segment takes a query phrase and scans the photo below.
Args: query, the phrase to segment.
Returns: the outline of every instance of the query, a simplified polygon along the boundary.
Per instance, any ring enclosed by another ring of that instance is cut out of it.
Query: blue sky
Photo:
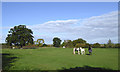
[[[82,38],[86,40],[86,41],[90,43],[94,43],[98,42],[101,43],[105,43],[110,39],[114,42],[118,42],[117,39],[118,39],[117,36],[117,17],[118,3],[116,2],[3,2],[2,5],[2,42],[5,42],[5,38],[7,35],[9,29],[14,26],[22,24],[33,30],[34,40],[36,40],[39,38],[43,38],[45,41],[45,43],[52,44],[52,40],[54,37],[58,37],[63,40],[69,39],[74,40],[78,38]],[[111,33],[112,32],[114,33]],[[102,34],[104,35],[101,35]]]

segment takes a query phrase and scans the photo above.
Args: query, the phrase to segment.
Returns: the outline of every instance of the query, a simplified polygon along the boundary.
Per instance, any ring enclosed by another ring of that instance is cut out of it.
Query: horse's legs
[[[85,54],[85,51],[82,52]]]
[[[83,54],[82,50],[81,52],[81,56]]]
[[[78,49],[78,53],[80,56],[80,51]]]
[[[84,51],[81,51],[82,56],[84,53]]]
[[[75,50],[74,53],[75,55]]]
[[[75,54],[75,50],[73,50],[73,54]]]

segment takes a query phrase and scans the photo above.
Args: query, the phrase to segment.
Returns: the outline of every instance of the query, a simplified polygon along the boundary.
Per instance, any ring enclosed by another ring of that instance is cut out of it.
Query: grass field
[[[107,69],[118,70],[118,49],[108,48],[109,49],[101,48],[97,48],[93,49],[93,53],[92,55],[76,55],[78,54],[74,55],[72,53],[72,48],[64,48],[66,49],[60,48],[41,48],[37,49],[4,49],[2,50],[3,56],[3,62],[4,66],[3,64],[4,69],[17,70],[59,70],[73,68],[78,67],[82,67],[87,66],[97,68],[103,68]],[[86,50],[86,54],[88,53],[87,48]]]

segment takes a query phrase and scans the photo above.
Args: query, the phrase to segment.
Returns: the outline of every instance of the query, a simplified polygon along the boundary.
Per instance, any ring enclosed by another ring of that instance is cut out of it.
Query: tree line
[[[11,46],[11,47],[14,46],[22,48],[24,46],[33,46],[48,47],[52,46],[55,47],[61,47],[65,46],[66,48],[81,47],[88,48],[86,47],[92,46],[94,48],[116,48],[120,47],[120,44],[117,43],[117,44],[112,43],[112,42],[109,38],[108,43],[104,44],[102,44],[97,43],[91,44],[87,43],[87,41],[81,38],[79,38],[75,40],[71,41],[73,40],[64,40],[63,44],[62,42],[61,44],[62,40],[61,39],[57,37],[53,38],[53,45],[49,45],[45,44],[43,39],[38,39],[37,41],[33,41],[33,37],[34,38],[32,30],[27,28],[25,25],[20,25],[18,26],[14,26],[14,28],[11,28],[9,32],[8,30],[8,34],[5,41],[6,41],[6,45]],[[40,41],[42,40],[44,44],[41,44]],[[34,44],[37,43],[39,44]]]
[[[83,40],[85,39],[79,38],[78,39],[71,41],[73,40],[64,40],[64,42],[60,45],[61,40],[59,40],[61,39],[56,37],[59,41],[55,43],[58,43],[59,42],[58,46],[60,47],[61,45],[61,47],[65,46],[67,48],[71,48],[76,47],[76,48],[80,47],[87,48],[90,46],[94,48],[116,48],[120,47],[120,44],[116,43],[111,43],[113,42],[109,39],[107,43],[105,44],[101,44],[97,43],[91,44],[87,43],[87,41]],[[53,41],[53,43],[54,43],[54,42]],[[54,44],[54,46],[55,46],[55,45]]]

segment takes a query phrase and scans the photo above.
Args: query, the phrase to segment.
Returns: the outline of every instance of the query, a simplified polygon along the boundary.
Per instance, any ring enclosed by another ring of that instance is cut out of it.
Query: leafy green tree
[[[110,39],[109,38],[107,45],[108,48],[110,48],[114,47],[114,45]]]
[[[44,43],[42,46],[43,47],[47,47],[47,44]]]
[[[89,42],[88,44],[87,42],[84,47],[87,48],[90,46]]]
[[[76,40],[73,40],[73,47],[74,45],[74,48],[77,43],[86,44],[86,41],[81,38],[80,38]]]
[[[60,38],[56,37],[53,39],[53,46],[56,47],[60,47],[61,42]]]
[[[104,44],[104,48],[107,48],[107,44]]]
[[[100,46],[100,44],[99,43],[95,43],[91,46],[94,48],[99,48]]]
[[[65,42],[64,41],[61,45],[61,47],[65,46]]]
[[[116,43],[115,46],[115,48],[120,48],[120,43]]]
[[[44,39],[37,39],[38,45],[39,46],[41,47],[44,43]]]
[[[11,28],[9,32],[8,30],[9,33],[8,36],[7,36],[5,41],[7,42],[7,45],[12,46],[12,45],[16,46],[20,46],[22,49],[22,46],[26,46],[25,45],[30,43],[33,44],[33,38],[32,34],[33,34],[32,30],[25,27],[27,26],[23,25],[20,25],[18,26],[14,26],[14,28]]]
[[[82,43],[77,43],[75,47],[77,48],[81,47],[85,47],[86,44]]]
[[[70,48],[74,47],[73,46],[73,44],[71,40],[64,40],[64,43],[65,47]]]

